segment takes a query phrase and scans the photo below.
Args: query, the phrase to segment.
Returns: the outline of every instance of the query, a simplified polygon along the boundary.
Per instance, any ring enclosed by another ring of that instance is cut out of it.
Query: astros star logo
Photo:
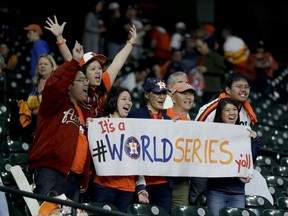
[[[166,88],[166,84],[164,82],[160,81],[155,85],[158,85],[160,89],[165,88]]]

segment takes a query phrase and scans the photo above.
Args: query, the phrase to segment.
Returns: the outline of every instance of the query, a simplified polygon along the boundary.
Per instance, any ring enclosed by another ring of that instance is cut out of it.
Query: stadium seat
[[[9,158],[10,161],[12,165],[27,165],[28,163],[28,152],[24,153],[10,153]]]
[[[92,202],[90,203],[85,203],[83,204],[87,205],[101,209],[108,210],[106,211],[111,211],[120,212],[118,208],[115,206],[109,203],[97,202]],[[105,213],[103,213],[97,212],[99,213],[87,211],[88,215],[91,216],[96,216],[105,215]]]
[[[270,156],[260,155],[258,156],[257,156],[254,166],[265,166],[269,167],[279,165],[275,159]]]
[[[257,166],[256,164],[255,169],[256,170],[260,173],[261,173],[262,176],[268,176],[272,175],[271,169],[269,167],[265,166]]]
[[[263,210],[268,208],[271,209],[275,208],[270,202],[269,200],[264,197],[256,195],[245,195],[245,208],[247,208],[252,211],[258,216],[261,215]]]
[[[276,201],[276,205],[278,209],[287,210],[288,210],[288,197],[279,197]]]
[[[283,166],[277,165],[279,166],[273,166],[271,170],[273,175],[277,176],[288,177],[288,166]]]
[[[127,213],[129,214],[141,216],[155,216],[153,215],[162,216],[170,216],[167,211],[160,206],[152,204],[139,204],[133,203],[128,206]]]
[[[192,216],[190,215],[197,216],[213,216],[212,212],[205,206],[201,206],[187,205],[181,205],[176,207],[174,216]]]
[[[280,165],[283,166],[288,166],[288,156],[284,157],[283,156],[280,160]]]
[[[2,155],[9,157],[10,153],[27,153],[31,145],[25,142],[19,141],[7,140],[2,142],[1,147]]]
[[[288,211],[283,210],[279,209],[265,209],[264,211],[263,209],[262,216],[283,216],[288,215]]]
[[[268,186],[270,186],[284,188],[288,187],[288,179],[284,177],[279,176],[275,176],[272,175],[268,176],[264,176],[264,177],[266,181]]]
[[[276,200],[280,197],[285,197],[286,195],[286,189],[285,187],[281,188],[273,186],[269,186],[269,188],[268,188],[271,195],[272,195],[274,202],[274,204],[276,204]]]
[[[244,208],[238,208],[228,207],[224,207],[226,208],[222,208],[219,212],[219,216],[239,216],[243,215],[248,216],[256,216],[256,214],[252,211],[248,209]]]

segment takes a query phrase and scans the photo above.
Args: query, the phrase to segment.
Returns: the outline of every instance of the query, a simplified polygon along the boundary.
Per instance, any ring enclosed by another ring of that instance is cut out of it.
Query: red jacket
[[[73,59],[69,62],[66,62],[60,66],[46,82],[45,88],[42,93],[42,101],[38,112],[36,133],[29,152],[29,171],[39,167],[48,167],[56,170],[64,174],[68,174],[72,165],[76,150],[79,133],[79,128],[80,124],[78,112],[68,98],[68,87],[73,81],[78,70],[78,62]],[[88,148],[87,158],[84,169],[82,186],[86,187],[88,183],[89,170],[90,166],[90,153]],[[84,110],[82,110],[85,119],[86,119],[88,112]]]

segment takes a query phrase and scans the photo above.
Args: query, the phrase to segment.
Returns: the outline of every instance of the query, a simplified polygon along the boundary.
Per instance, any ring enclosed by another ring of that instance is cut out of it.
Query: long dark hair
[[[227,104],[231,104],[235,106],[237,108],[238,112],[238,116],[236,121],[235,124],[240,125],[239,115],[239,111],[237,107],[237,105],[234,100],[233,100],[230,98],[222,98],[224,99],[220,99],[217,105],[216,111],[214,119],[214,123],[215,122],[223,123],[222,116],[222,111],[226,105]]]
[[[103,112],[104,116],[106,116],[110,114],[113,114],[116,110],[117,112],[117,102],[119,97],[122,92],[127,91],[129,93],[128,89],[120,87],[112,87],[109,93],[108,94],[103,107]]]

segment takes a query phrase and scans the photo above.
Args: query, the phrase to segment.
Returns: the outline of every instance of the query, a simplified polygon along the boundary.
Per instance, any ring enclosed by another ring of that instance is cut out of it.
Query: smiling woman
[[[96,174],[93,180],[91,190],[91,198],[92,202],[100,202],[109,203],[114,205],[121,211],[125,213],[130,203],[133,203],[133,199],[135,191],[137,191],[138,197],[137,202],[144,203],[149,203],[147,191],[143,190],[144,186],[143,176],[99,176]],[[129,92],[127,89],[119,87],[112,87],[110,92],[108,94],[104,106],[104,114],[109,118],[126,118],[128,114],[132,107],[132,100]],[[113,126],[109,125],[109,130],[113,131]],[[122,144],[117,143],[118,147]]]
[[[248,177],[230,178],[208,178],[207,185],[207,206],[215,216],[218,216],[221,208],[228,207],[245,208],[245,184],[250,182],[251,177],[247,176]],[[215,115],[214,122],[230,124],[239,124],[239,113],[237,105],[233,99],[229,98],[220,99],[216,109],[216,113]],[[260,146],[260,141],[259,137],[255,136],[255,132],[250,129],[252,128],[247,128],[250,134],[251,140],[251,148],[253,160],[254,162],[259,152]],[[250,166],[251,156],[245,155],[244,158],[237,160],[238,168],[240,170],[242,165],[242,167]],[[247,87],[246,85],[242,85],[242,87]]]

